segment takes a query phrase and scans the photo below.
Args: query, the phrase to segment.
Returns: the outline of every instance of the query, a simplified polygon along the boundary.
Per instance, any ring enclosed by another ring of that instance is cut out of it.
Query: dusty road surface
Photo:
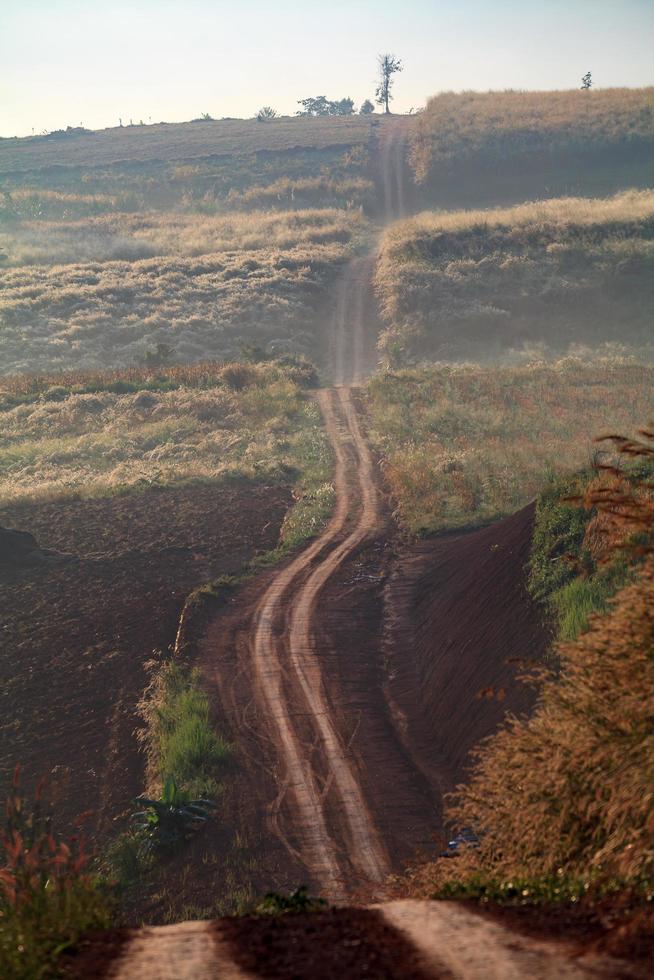
[[[565,944],[522,936],[450,902],[397,901],[378,906],[285,916],[195,922],[138,930],[123,938],[123,943],[114,961],[101,960],[101,948],[90,947],[78,963],[73,963],[73,977],[103,977],[107,980],[244,980],[248,978],[296,978],[302,980],[331,980],[335,977],[374,980],[529,980],[643,980],[651,975],[646,967],[582,951]]]

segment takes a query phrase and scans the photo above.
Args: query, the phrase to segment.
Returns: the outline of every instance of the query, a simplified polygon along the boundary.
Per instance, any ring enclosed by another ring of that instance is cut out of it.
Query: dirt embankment
[[[444,536],[407,548],[395,566],[386,588],[385,648],[389,667],[389,693],[398,725],[423,768],[435,778],[445,793],[464,778],[470,750],[498,727],[507,711],[518,714],[528,711],[533,704],[534,690],[516,678],[532,663],[542,661],[552,637],[526,590],[526,565],[530,552],[534,515],[533,504],[514,515],[481,530]]]
[[[135,708],[148,681],[144,666],[156,649],[165,650],[174,640],[181,608],[190,590],[219,574],[237,571],[247,558],[276,544],[281,522],[291,499],[289,492],[276,487],[199,487],[101,499],[4,507],[0,512],[0,525],[30,533],[24,537],[11,536],[13,557],[17,542],[37,559],[27,562],[0,562],[0,688],[2,692],[2,716],[0,720],[0,783],[7,783],[16,764],[21,763],[26,786],[45,776],[50,780],[58,827],[69,829],[82,811],[95,812],[87,831],[92,837],[105,833],[143,787],[143,761],[133,734],[138,723]]]

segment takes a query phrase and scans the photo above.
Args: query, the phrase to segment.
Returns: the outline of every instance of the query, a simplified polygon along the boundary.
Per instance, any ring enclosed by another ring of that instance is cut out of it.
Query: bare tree
[[[384,105],[386,114],[390,112],[389,103],[393,98],[391,91],[393,80],[393,75],[404,70],[401,61],[392,54],[387,53],[378,56],[379,81],[376,91],[376,100],[379,105]]]

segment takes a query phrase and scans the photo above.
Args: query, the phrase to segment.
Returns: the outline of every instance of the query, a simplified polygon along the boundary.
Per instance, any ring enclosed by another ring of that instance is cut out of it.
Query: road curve
[[[326,693],[312,631],[312,621],[322,589],[337,570],[373,534],[378,522],[378,504],[371,456],[361,431],[349,388],[322,390],[318,396],[335,459],[334,481],[337,501],[333,517],[321,535],[274,578],[255,609],[252,650],[256,696],[278,751],[284,796],[290,797],[291,822],[300,857],[313,878],[333,900],[344,898],[344,882],[355,868],[361,881],[381,882],[390,871],[390,863],[366,803],[355,764],[337,728]],[[306,738],[306,725],[311,727],[314,739]],[[335,810],[338,820],[329,820],[329,813]],[[337,840],[336,824],[344,830]]]
[[[376,252],[349,261],[336,287],[331,337],[331,368],[335,387],[317,395],[335,458],[336,509],[323,534],[276,575],[257,604],[253,620],[251,651],[256,698],[279,757],[280,801],[273,829],[303,862],[313,878],[334,901],[345,897],[345,881],[381,883],[391,871],[390,861],[366,801],[355,762],[338,728],[321,673],[321,660],[315,647],[313,624],[320,595],[334,574],[375,532],[380,521],[372,458],[362,433],[349,386],[361,383],[377,365],[374,337],[370,328],[372,281]],[[384,219],[389,221],[405,213],[403,173],[407,132],[404,121],[388,120],[381,131],[380,150]]]

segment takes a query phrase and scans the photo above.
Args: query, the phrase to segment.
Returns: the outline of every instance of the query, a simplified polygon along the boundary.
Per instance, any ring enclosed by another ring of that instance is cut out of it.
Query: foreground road
[[[333,913],[288,916],[274,920],[237,919],[187,923],[135,931],[123,947],[121,954],[103,975],[112,980],[243,980],[247,978],[286,977],[310,980],[321,980],[332,977],[407,980],[604,980],[619,978],[642,980],[650,975],[646,968],[601,956],[582,953],[569,945],[522,936],[450,902],[398,901],[362,909],[343,909]]]

